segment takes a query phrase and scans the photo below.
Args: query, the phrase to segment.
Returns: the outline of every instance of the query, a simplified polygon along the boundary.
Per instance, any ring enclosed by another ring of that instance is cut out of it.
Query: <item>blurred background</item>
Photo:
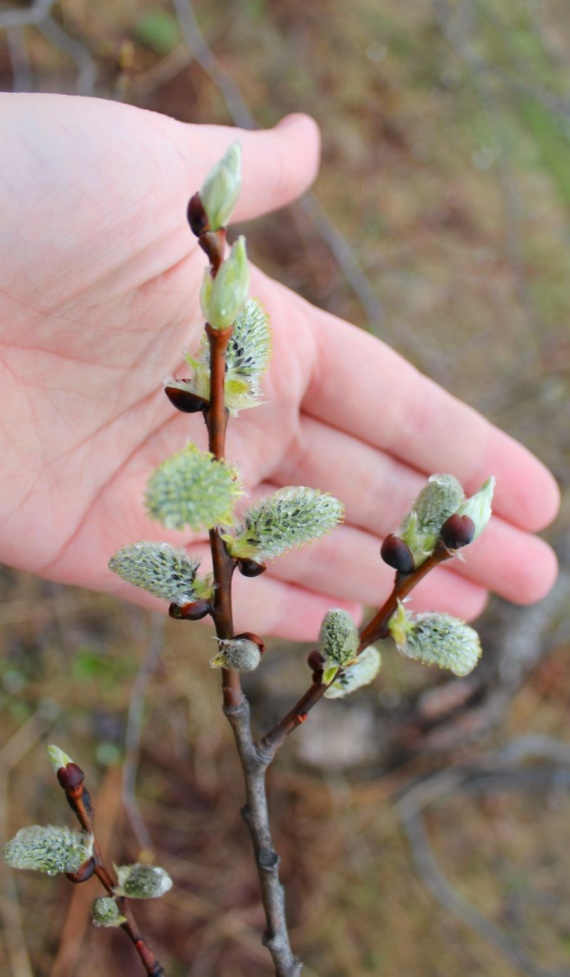
[[[567,718],[570,701],[570,259],[570,15],[564,0],[446,0],[384,1],[216,0],[38,0],[28,3],[0,2],[0,90],[63,92],[118,99],[187,121],[270,126],[288,111],[309,111],[322,126],[324,162],[315,188],[301,203],[247,227],[249,252],[263,268],[313,301],[382,337],[425,372],[524,442],[553,469],[563,489],[562,513],[548,535],[561,559],[561,579],[548,599],[522,610],[493,599],[480,623],[486,658],[472,678],[451,681],[391,656],[381,683],[352,702],[323,704],[281,752],[270,776],[270,801],[295,947],[304,960],[306,977],[488,977],[570,975],[570,743]],[[25,823],[60,823],[71,818],[45,758],[44,744],[54,740],[84,766],[95,801],[98,830],[109,860],[136,860],[143,851],[172,872],[176,888],[157,904],[140,904],[142,928],[171,977],[263,977],[273,970],[260,941],[263,920],[246,830],[239,816],[243,793],[231,736],[208,665],[212,644],[206,633],[82,591],[0,569],[0,833],[9,836]],[[140,972],[123,934],[92,929],[87,910],[99,887],[0,870],[0,972],[15,977],[109,977]],[[247,687],[263,727],[306,687],[306,649],[273,642],[267,665]]]

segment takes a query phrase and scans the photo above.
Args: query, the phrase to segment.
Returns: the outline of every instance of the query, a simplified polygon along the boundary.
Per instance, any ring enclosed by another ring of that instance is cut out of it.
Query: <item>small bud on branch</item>
[[[116,896],[125,896],[131,899],[159,898],[171,889],[173,884],[172,880],[168,873],[162,867],[141,863],[136,863],[132,865],[120,866],[114,865],[118,880],[114,890]]]
[[[395,534],[388,534],[382,543],[380,552],[382,558],[385,563],[397,571],[403,573],[411,573],[415,567],[414,556],[409,546]]]
[[[96,898],[91,909],[92,920],[95,926],[100,927],[118,927],[127,922],[126,917],[121,914],[116,901],[113,897],[107,896]]]
[[[239,142],[235,141],[229,147],[224,155],[209,172],[199,192],[199,200],[204,213],[207,217],[208,229],[216,230],[226,227],[238,198],[241,187],[241,150]],[[193,197],[189,206],[189,218],[192,209],[192,217],[197,229],[203,222],[202,215]],[[191,227],[195,234],[200,232],[195,229],[191,220]]]
[[[449,550],[457,550],[471,543],[475,536],[475,524],[469,516],[456,513],[449,517],[443,525],[440,534],[440,538]]]
[[[244,672],[252,671],[258,667],[265,648],[263,641],[251,633],[245,633],[230,639],[218,639],[219,651],[210,661],[210,667],[215,668],[224,668]]]
[[[209,405],[209,401],[193,392],[192,381],[188,380],[180,380],[170,379],[165,386],[165,393],[173,406],[181,412],[191,414],[205,411]]]
[[[261,402],[261,380],[267,369],[271,358],[272,341],[268,315],[257,300],[249,299],[233,325],[233,329],[227,345],[225,363],[224,402],[231,415],[237,415],[240,410],[255,407]],[[166,390],[169,396],[173,386],[180,388],[183,397],[185,391],[191,391],[208,403],[210,396],[210,346],[207,335],[203,334],[196,358],[186,354],[185,359],[194,371],[193,379],[189,380],[170,381]]]

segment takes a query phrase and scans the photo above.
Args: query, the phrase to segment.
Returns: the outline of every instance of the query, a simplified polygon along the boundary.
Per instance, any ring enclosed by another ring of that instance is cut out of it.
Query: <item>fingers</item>
[[[358,625],[362,616],[360,605],[338,596],[326,596],[274,578],[268,573],[254,579],[247,579],[236,574],[233,587],[235,608],[233,619],[235,633],[251,631],[262,636],[269,635],[295,641],[316,641],[324,615],[333,606],[342,608],[351,613]],[[120,581],[110,580],[105,588],[119,598],[160,613],[167,613],[168,605],[147,593]],[[201,623],[212,627],[211,617],[206,617]],[[187,621],[179,626],[187,627]]]
[[[185,137],[198,179],[196,185],[197,189],[209,170],[218,160],[233,141],[239,141],[242,153],[242,187],[232,220],[248,220],[283,206],[300,196],[314,180],[318,169],[320,145],[319,131],[315,122],[308,116],[296,114],[285,117],[274,129],[250,131],[218,126],[185,126]]]
[[[426,482],[426,478],[397,460],[314,419],[305,417],[299,427],[295,448],[290,448],[273,480],[279,486],[299,483],[329,491],[345,503],[346,523],[378,537],[397,530],[404,516]],[[544,597],[556,579],[557,561],[550,547],[541,540],[499,518],[494,518],[480,539],[463,551],[464,560],[454,559],[447,567],[454,572],[516,603],[529,603]]]
[[[288,308],[288,325],[292,335],[300,330],[312,329],[318,348],[303,403],[304,411],[328,425],[383,451],[411,468],[428,475],[435,472],[451,473],[459,479],[468,493],[476,491],[490,474],[496,477],[495,511],[511,523],[528,530],[540,530],[556,516],[559,504],[559,490],[551,474],[530,452],[491,424],[475,411],[423,376],[395,352],[368,334],[312,307],[295,295]]]

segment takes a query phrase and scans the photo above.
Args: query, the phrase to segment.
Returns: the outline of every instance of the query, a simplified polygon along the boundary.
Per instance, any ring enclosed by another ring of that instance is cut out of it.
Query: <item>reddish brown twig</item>
[[[430,557],[418,568],[407,574],[397,573],[392,591],[381,607],[360,633],[359,654],[372,644],[389,636],[388,622],[396,610],[398,605],[431,570],[454,555],[440,540]],[[309,712],[323,696],[328,686],[322,682],[318,672],[313,675],[313,683],[288,713],[263,736],[259,743],[259,749],[273,757],[285,740],[292,732],[306,721]]]
[[[93,837],[93,851],[94,873],[102,884],[109,896],[116,898],[120,914],[126,919],[121,928],[127,934],[137,953],[148,977],[165,977],[164,969],[149,946],[143,938],[132,913],[129,900],[125,896],[115,897],[114,891],[116,882],[104,863],[100,847],[94,834],[94,814],[90,796],[84,785],[84,773],[78,765],[72,762],[59,768],[57,772],[57,778],[66,795],[67,801],[84,831]],[[78,882],[83,880],[79,872],[72,880]]]

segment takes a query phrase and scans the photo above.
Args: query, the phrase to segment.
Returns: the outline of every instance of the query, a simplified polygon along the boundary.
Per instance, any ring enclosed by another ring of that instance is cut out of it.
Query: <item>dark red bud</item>
[[[314,649],[309,654],[307,658],[307,663],[313,672],[322,672],[326,661],[325,657],[321,653],[318,649]]]
[[[174,619],[181,620],[197,621],[203,618],[211,612],[212,608],[210,602],[206,600],[198,600],[184,605],[179,605],[175,603],[170,604],[169,609],[169,616]]]
[[[206,410],[209,405],[208,401],[192,392],[172,385],[167,385],[164,389],[168,398],[175,408],[184,413],[195,413]]]
[[[247,577],[255,577],[263,573],[267,568],[265,564],[251,559],[246,559],[240,558],[236,563],[241,574]]]
[[[207,214],[201,200],[199,193],[195,193],[190,199],[187,210],[187,216],[188,222],[193,233],[198,237],[209,228],[209,222]]]
[[[74,873],[65,873],[67,878],[74,883],[79,883],[87,881],[94,875],[96,866],[94,858],[90,858]]]
[[[69,762],[65,767],[60,767],[57,771],[57,779],[62,788],[66,791],[74,791],[83,783],[85,775],[79,766],[73,762]]]
[[[265,646],[264,642],[260,637],[253,633],[249,632],[245,632],[235,635],[234,640],[238,640],[243,639],[248,640],[252,642],[257,645],[261,654],[265,653]]]
[[[467,515],[462,515],[454,514],[448,518],[442,527],[440,534],[441,539],[447,548],[451,550],[457,550],[471,543],[475,534],[475,522]]]
[[[383,561],[399,572],[404,573],[411,573],[414,569],[414,557],[412,552],[408,545],[395,534],[389,534],[383,541],[380,552]]]

